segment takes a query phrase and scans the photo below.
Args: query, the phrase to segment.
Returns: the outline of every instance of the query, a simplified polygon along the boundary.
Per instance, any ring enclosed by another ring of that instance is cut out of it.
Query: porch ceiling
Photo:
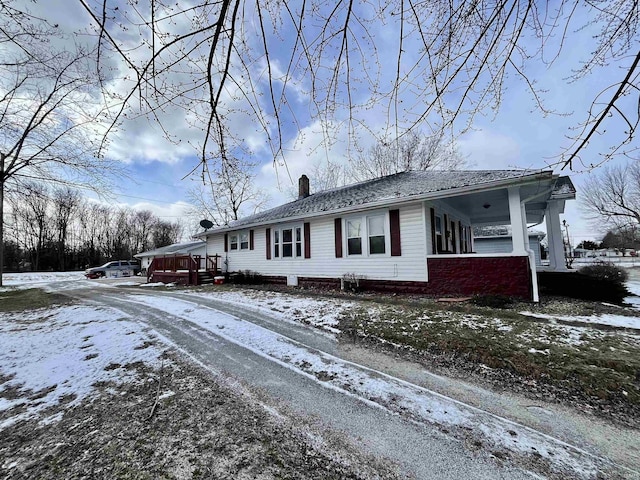
[[[452,197],[442,200],[453,208],[469,216],[472,225],[486,225],[509,224],[510,220],[508,196],[508,190],[504,188],[495,190]],[[538,182],[538,183],[521,187],[521,198],[525,199],[533,197],[530,202],[526,202],[527,223],[539,223],[543,220],[545,211],[550,195],[551,182]]]

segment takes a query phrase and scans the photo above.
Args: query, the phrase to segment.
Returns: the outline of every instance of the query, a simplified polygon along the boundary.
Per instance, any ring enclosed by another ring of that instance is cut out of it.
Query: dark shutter
[[[343,255],[342,248],[342,223],[341,218],[336,218],[334,221],[335,243],[335,257],[340,259]]]
[[[249,248],[250,250],[254,250],[254,230],[249,230]]]
[[[228,252],[228,235],[226,232],[224,235],[224,252]]]
[[[400,225],[399,209],[389,210],[390,226],[391,254],[391,256],[401,256],[401,248]]]
[[[270,228],[266,228],[266,259],[269,260],[271,259],[271,230]]]
[[[436,234],[435,215],[435,209],[430,207],[431,232],[432,242],[432,254],[436,254],[437,252]]]
[[[306,221],[303,225],[304,229],[304,258],[309,259],[307,258],[311,258],[310,236],[310,223]]]
[[[455,221],[451,221],[451,228],[452,248],[452,253],[458,253],[457,242],[457,236],[455,224],[457,223]]]

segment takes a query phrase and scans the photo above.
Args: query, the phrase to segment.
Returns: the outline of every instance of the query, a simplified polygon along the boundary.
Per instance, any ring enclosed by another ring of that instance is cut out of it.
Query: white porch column
[[[526,255],[527,253],[525,243],[526,219],[523,215],[523,210],[521,203],[519,187],[512,187],[508,189],[509,210],[512,235],[512,253],[517,254]]]
[[[549,201],[547,210],[545,211],[545,215],[549,253],[549,263],[550,269],[558,271],[567,269],[565,264],[564,249],[560,220],[559,206],[557,202]]]

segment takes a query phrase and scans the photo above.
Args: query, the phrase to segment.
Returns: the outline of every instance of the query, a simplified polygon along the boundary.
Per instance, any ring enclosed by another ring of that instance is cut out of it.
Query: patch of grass
[[[577,329],[527,318],[512,311],[498,311],[470,305],[445,310],[441,309],[382,305],[378,308],[359,308],[345,313],[340,320],[340,329],[349,341],[365,338],[385,344],[408,349],[418,354],[453,358],[462,361],[471,371],[481,365],[507,372],[526,382],[533,381],[552,385],[596,402],[603,400],[615,404],[625,404],[637,409],[640,405],[640,344],[633,337],[615,332],[605,332],[585,327],[582,336]]]
[[[48,293],[41,289],[33,288],[32,289],[12,290],[0,292],[0,312],[16,312],[50,307],[54,305],[65,305],[72,302],[68,297],[58,294],[52,293]]]

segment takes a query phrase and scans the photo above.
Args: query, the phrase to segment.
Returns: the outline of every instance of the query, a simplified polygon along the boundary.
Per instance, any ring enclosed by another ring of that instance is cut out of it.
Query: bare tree
[[[152,238],[154,248],[157,248],[176,243],[180,237],[182,232],[182,226],[177,222],[169,222],[158,220],[153,227]]]
[[[203,176],[203,186],[190,190],[190,202],[196,206],[194,214],[199,214],[212,221],[214,225],[223,226],[245,215],[257,212],[266,204],[268,197],[265,193],[255,186],[255,175],[253,171],[257,165],[253,162],[235,159],[222,163],[215,171],[207,166]]]
[[[77,190],[67,187],[54,190],[52,199],[53,217],[57,243],[57,253],[59,264],[59,270],[64,271],[66,267],[66,252],[68,232],[71,221],[76,212],[79,207],[81,198]]]
[[[464,164],[464,160],[453,143],[445,144],[444,139],[441,135],[422,137],[417,132],[409,132],[407,135],[395,140],[387,140],[379,142],[365,153],[361,154],[351,163],[349,172],[351,178],[355,181],[362,181],[406,171],[412,171],[436,169],[458,169]]]
[[[611,166],[605,166],[601,172],[591,175],[582,188],[582,207],[591,218],[602,224],[621,230],[636,229],[640,224],[640,160],[625,165]]]
[[[99,44],[98,67],[112,67],[105,59],[119,57],[130,81],[123,99],[121,116],[135,108],[137,114],[150,114],[162,124],[162,115],[175,107],[189,110],[194,127],[203,129],[199,147],[203,164],[212,158],[225,160],[234,152],[251,150],[242,134],[229,125],[252,124],[265,135],[275,161],[282,159],[287,132],[299,126],[297,105],[301,96],[311,113],[326,129],[338,122],[353,135],[373,117],[384,119],[396,138],[427,123],[433,129],[466,130],[476,115],[499,110],[505,97],[506,78],[518,80],[532,95],[534,106],[546,114],[553,112],[544,103],[545,93],[538,83],[547,68],[569,53],[574,69],[566,74],[568,82],[578,81],[605,65],[612,80],[607,88],[586,98],[582,111],[588,111],[569,135],[574,142],[557,159],[569,167],[579,160],[595,133],[608,136],[610,149],[601,153],[603,161],[615,154],[632,155],[638,150],[633,141],[639,118],[637,106],[640,90],[640,54],[637,43],[640,2],[628,0],[496,0],[472,1],[460,0],[357,2],[350,0],[313,0],[299,3],[231,0],[197,0],[184,5],[169,0],[77,0],[92,18]],[[583,32],[592,33],[593,46],[576,60],[571,39]],[[607,128],[613,117],[625,123],[626,129]],[[383,24],[384,35],[376,34]],[[587,167],[599,162],[585,161]]]
[[[8,0],[0,3],[0,219],[4,218],[3,202],[5,190],[33,179],[61,182],[65,184],[80,182],[91,177],[91,185],[98,186],[104,177],[103,162],[95,157],[92,150],[104,110],[99,97],[99,85],[93,64],[94,53],[69,44],[62,46],[56,43],[61,37],[58,27],[14,7],[15,2]],[[0,221],[0,286],[2,283],[3,259],[3,221]],[[13,192],[21,192],[17,187]]]
[[[24,233],[24,244],[31,257],[32,268],[36,270],[40,268],[42,258],[50,248],[54,246],[53,229],[49,217],[51,204],[49,192],[46,186],[33,182],[29,182],[22,185],[25,194],[18,195],[13,192],[9,197],[12,213],[17,222],[16,228],[21,229]]]

